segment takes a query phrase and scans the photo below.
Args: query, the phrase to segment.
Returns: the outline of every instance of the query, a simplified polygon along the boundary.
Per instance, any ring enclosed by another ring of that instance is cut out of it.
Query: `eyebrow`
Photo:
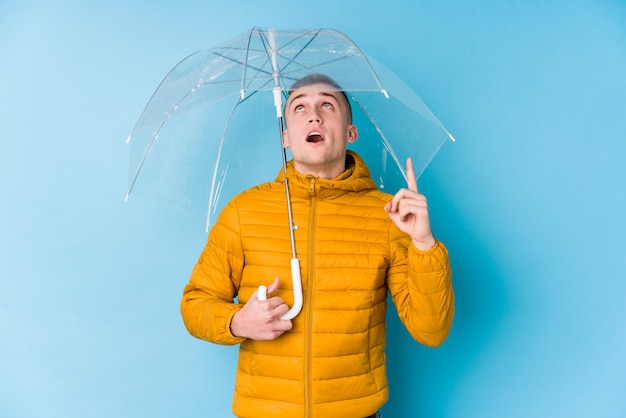
[[[289,97],[287,103],[286,102],[287,107],[290,107],[293,102],[298,99],[302,97],[307,96],[310,91],[306,91],[297,95]],[[333,91],[328,92],[326,91],[320,91],[319,94],[326,97],[329,97],[334,98],[339,104],[339,97],[332,93],[340,93],[340,91],[335,92]]]

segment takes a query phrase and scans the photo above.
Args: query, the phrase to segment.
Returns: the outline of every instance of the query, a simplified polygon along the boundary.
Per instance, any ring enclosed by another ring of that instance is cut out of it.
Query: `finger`
[[[397,212],[399,211],[401,207],[405,206],[407,201],[413,200],[417,191],[412,191],[406,188],[402,188],[394,195],[391,201],[386,204],[385,209],[388,213]]]
[[[280,282],[279,278],[277,276],[272,283],[267,288],[267,294],[270,294],[274,292],[278,289]]]
[[[273,312],[276,317],[276,318],[280,318],[284,315],[290,310],[289,306],[284,303],[283,302],[281,298],[279,301],[280,303],[276,305],[278,306],[273,307]]]
[[[268,306],[271,311],[273,316],[278,317],[282,316],[287,310],[288,312],[289,308],[285,303],[283,299],[277,296],[268,299]],[[283,313],[283,306],[285,310]]]
[[[413,167],[412,158],[408,157],[406,161],[406,169],[407,181],[408,189],[413,191],[418,192],[417,181],[415,176]]]
[[[291,320],[284,320],[282,319],[276,323],[278,330],[282,331],[282,333],[283,333],[292,329],[293,325]]]

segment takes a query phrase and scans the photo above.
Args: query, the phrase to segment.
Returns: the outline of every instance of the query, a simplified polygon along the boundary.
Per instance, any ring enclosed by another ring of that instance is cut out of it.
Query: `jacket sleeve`
[[[228,205],[223,211],[211,231],[206,244],[193,270],[189,282],[184,288],[181,304],[181,314],[186,327],[190,334],[198,338],[219,344],[232,345],[242,342],[244,338],[232,336],[230,325],[233,315],[242,307],[233,300],[237,295],[243,267],[243,255],[238,234],[238,226],[237,211],[232,205]]]
[[[451,328],[454,314],[454,294],[451,278],[451,271],[447,249],[441,242],[437,241],[434,247],[427,251],[421,251],[414,247],[409,237],[393,241],[394,251],[393,263],[390,268],[387,280],[392,298],[402,322],[414,339],[425,345],[433,347],[441,345],[447,337]]]

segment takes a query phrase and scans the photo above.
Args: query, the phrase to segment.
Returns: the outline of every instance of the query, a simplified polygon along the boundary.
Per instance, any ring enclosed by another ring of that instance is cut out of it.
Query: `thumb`
[[[274,292],[278,289],[280,282],[279,278],[277,276],[272,283],[267,288],[267,293],[270,294]]]

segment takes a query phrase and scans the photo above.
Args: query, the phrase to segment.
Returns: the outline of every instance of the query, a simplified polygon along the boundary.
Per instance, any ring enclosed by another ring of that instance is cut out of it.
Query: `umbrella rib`
[[[386,98],[390,98],[387,92],[374,69],[365,54],[357,44],[353,42],[351,38],[341,32],[336,32],[343,38],[348,41],[358,50],[360,54],[363,58],[372,72],[373,75],[382,92]]]
[[[227,136],[235,111],[241,102],[241,100],[237,100],[230,113],[222,134],[219,145],[211,182],[210,190],[209,203],[207,210],[206,231],[208,232],[210,224],[211,208],[213,204],[214,200],[218,198],[221,191],[221,186],[219,192],[214,194],[216,181],[217,179],[218,169],[226,136]]]
[[[381,138],[384,146],[386,150],[387,150],[398,167],[402,176],[404,177],[405,181],[407,180],[405,172],[402,164],[397,156],[383,131],[379,127],[375,120],[367,110],[355,97],[351,95],[352,100],[356,103],[357,106],[363,113],[365,115]]]
[[[297,52],[294,56],[290,58],[280,71],[281,77],[282,79],[283,75],[283,70],[288,68],[304,51],[313,41],[313,40],[317,38],[321,30],[312,31],[310,32],[315,32],[314,36],[301,48],[299,52]],[[276,53],[279,53],[281,49],[283,49],[287,46],[304,36],[304,34],[297,38],[292,40],[277,50]],[[268,45],[264,36],[260,36],[263,42],[263,45],[266,51],[266,55],[268,53],[267,46]],[[285,57],[283,54],[281,57]]]
[[[245,96],[245,84],[248,66],[248,61],[250,50],[250,45],[252,38],[253,32],[258,29],[255,27],[251,29],[251,30],[247,38],[245,53],[245,60],[243,64],[243,72],[242,77],[240,83],[240,97],[242,100]],[[258,70],[257,73],[258,75]]]
[[[153,135],[148,146],[141,159],[127,193],[125,200],[129,200],[128,199],[131,193],[138,178],[140,172],[148,156],[151,152],[153,147],[161,132],[163,128],[166,124],[171,118],[174,112],[178,109],[180,104],[191,94],[199,87],[198,85],[191,89],[177,101],[167,114],[167,116],[162,122],[157,129]],[[127,143],[131,141],[132,133],[127,140]]]
[[[261,88],[256,89],[254,92],[266,86],[270,83],[272,74],[270,71],[264,69],[262,65],[261,66],[255,65],[251,65],[247,60],[245,61],[238,60],[218,52],[219,51],[210,51],[214,54],[225,59],[242,66],[244,69],[244,74],[241,80],[240,96],[244,96],[241,91],[247,91],[247,88],[250,84],[244,86],[247,77],[246,73],[248,69],[252,69],[256,71],[257,74],[262,74],[268,76],[268,81],[262,84]],[[210,84],[216,84],[217,82],[213,80],[210,80],[203,83],[203,85]],[[255,77],[250,78],[250,82],[259,79],[256,75]],[[221,82],[226,83],[230,82],[235,80],[224,80]],[[265,64],[269,61],[266,57]]]
[[[303,66],[300,68],[291,70],[291,71],[286,74],[284,73],[280,73],[283,77],[294,81],[298,79],[300,77],[298,76],[289,76],[288,74],[293,74],[297,72],[302,71],[302,69],[309,70],[326,65],[332,63],[340,61],[349,58],[346,56],[341,56],[334,59],[330,59],[326,61],[317,63],[318,64],[307,66]]]
[[[151,140],[150,143],[146,149],[136,170],[128,190],[125,199],[126,202],[129,198],[131,193],[134,188],[136,182],[145,162],[153,147],[153,146],[157,139],[161,130],[167,121],[169,119],[165,119],[161,124]],[[127,141],[128,143],[131,137]]]
[[[247,62],[236,59],[232,57],[230,57],[224,54],[217,51],[211,51],[211,52],[216,55],[220,57],[230,61],[236,64],[242,65],[244,68],[248,68],[248,67],[256,70],[261,73],[269,75],[272,73],[266,70],[265,70],[261,67],[259,67],[247,64]]]

